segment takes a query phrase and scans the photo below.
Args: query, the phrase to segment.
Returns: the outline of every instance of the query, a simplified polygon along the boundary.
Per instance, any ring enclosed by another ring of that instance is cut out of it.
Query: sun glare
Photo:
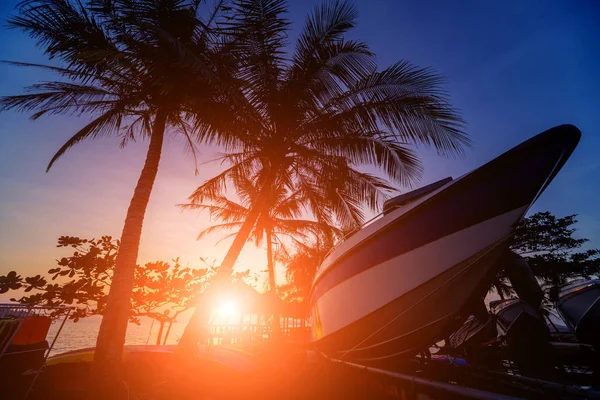
[[[232,317],[237,314],[238,308],[236,303],[234,299],[230,298],[222,299],[217,308],[217,313],[220,318],[228,319],[228,318]]]

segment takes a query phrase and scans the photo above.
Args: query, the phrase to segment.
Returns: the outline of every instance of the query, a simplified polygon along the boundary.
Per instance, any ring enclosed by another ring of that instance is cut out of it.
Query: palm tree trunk
[[[278,339],[280,336],[280,324],[279,315],[276,308],[278,304],[277,300],[278,300],[276,288],[275,274],[274,267],[273,257],[272,240],[272,234],[271,227],[268,227],[266,231],[267,251],[268,272],[269,278],[269,285],[271,306],[273,307],[272,324],[272,331],[274,338]]]
[[[269,291],[275,291],[276,289],[275,273],[274,268],[273,258],[272,239],[272,234],[270,227],[266,230],[267,252],[268,271],[269,287]]]
[[[166,345],[167,340],[172,326],[173,320],[171,320],[170,322],[169,320],[169,325],[166,332],[162,345]]]
[[[153,185],[157,174],[162,149],[167,114],[158,110],[154,120],[149,147],[144,165],[128,209],[121,237],[119,251],[116,259],[114,272],[105,310],[97,339],[93,365],[94,374],[98,374],[110,380],[110,376],[117,373],[123,350],[131,306],[130,299],[133,286],[134,275],[138,254],[143,222]]]
[[[185,328],[182,336],[176,348],[176,353],[183,356],[191,354],[195,354],[198,343],[204,340],[209,331],[208,326],[211,313],[211,303],[212,293],[218,290],[219,283],[225,281],[231,274],[232,268],[244,245],[248,238],[261,211],[258,203],[249,213],[227,254],[223,263],[218,270],[214,282],[205,288],[204,292],[199,295],[195,300],[196,306],[193,314]]]
[[[157,335],[156,346],[158,346],[161,344],[161,340],[165,323],[167,321],[161,320],[160,321],[159,330]]]
[[[196,349],[198,344],[208,332],[208,326],[211,313],[212,312],[209,300],[217,289],[213,288],[220,282],[226,281],[231,275],[233,267],[252,231],[256,222],[263,210],[266,201],[275,181],[276,175],[275,168],[268,174],[255,204],[249,211],[248,215],[234,239],[234,240],[217,272],[214,283],[205,288],[204,293],[200,294],[195,301],[196,305],[194,312],[188,323],[178,344],[175,352],[180,356],[184,357],[191,354],[196,354]]]
[[[234,265],[251,233],[254,227],[256,222],[262,211],[264,200],[262,202],[257,200],[257,205],[250,210],[248,216],[242,225],[226,255],[217,273],[220,279],[221,278],[230,276]]]

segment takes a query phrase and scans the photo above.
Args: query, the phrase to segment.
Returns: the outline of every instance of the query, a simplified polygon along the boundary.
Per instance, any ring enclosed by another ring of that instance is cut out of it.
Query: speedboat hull
[[[460,178],[446,183],[424,195],[419,194],[414,201],[386,212],[382,218],[367,226],[337,246],[324,261],[316,275],[311,292],[312,339],[317,348],[329,357],[388,368],[428,347],[435,339],[448,332],[459,312],[476,296],[483,296],[497,269],[497,261],[506,252],[513,229],[570,156],[580,138],[580,132],[573,126],[565,125],[548,130],[521,144],[487,164]]]

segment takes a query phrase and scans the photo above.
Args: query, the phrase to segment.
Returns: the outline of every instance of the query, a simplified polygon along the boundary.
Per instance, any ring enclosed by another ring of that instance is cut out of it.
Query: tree
[[[222,97],[222,88],[228,76],[226,51],[214,34],[225,8],[221,2],[203,20],[199,11],[201,2],[193,0],[91,0],[86,3],[61,0],[25,0],[19,4],[18,15],[8,20],[11,27],[21,29],[35,39],[49,59],[59,60],[60,66],[13,62],[17,66],[39,68],[57,73],[65,80],[35,84],[27,88],[28,94],[0,98],[0,111],[12,109],[32,113],[33,120],[47,114],[90,114],[94,118],[70,138],[51,159],[48,169],[68,150],[81,141],[106,136],[119,136],[122,146],[137,139],[150,139],[147,155],[126,215],[112,282],[97,342],[94,364],[95,369],[107,374],[115,370],[121,356],[131,307],[130,298],[135,278],[136,263],[145,212],[158,169],[165,133],[170,130],[182,135],[194,153],[196,136],[189,128],[188,96],[195,97],[193,118],[200,118],[205,112],[215,115],[215,108],[209,104],[216,98]]]
[[[391,187],[385,179],[364,172],[364,167],[374,168],[393,183],[407,185],[417,180],[422,167],[412,145],[418,144],[432,147],[442,154],[460,154],[470,141],[462,130],[462,120],[450,105],[441,87],[442,80],[432,69],[415,67],[404,61],[378,71],[374,55],[365,43],[344,39],[345,33],[355,26],[357,10],[347,2],[327,2],[318,7],[307,20],[291,57],[285,55],[290,22],[283,16],[287,11],[286,3],[280,0],[239,0],[234,5],[228,28],[237,57],[236,76],[240,86],[238,95],[227,96],[223,101],[232,99],[227,124],[203,119],[199,128],[227,151],[224,160],[229,165],[222,173],[202,185],[189,199],[198,204],[220,192],[241,176],[256,176],[260,192],[220,266],[218,275],[228,276],[257,221],[265,210],[277,182],[283,182],[293,192],[299,189],[310,201],[311,212],[319,222],[358,226],[364,219],[364,206],[376,210]],[[181,346],[194,347],[193,328],[189,327],[180,342]]]
[[[23,293],[21,297],[10,299],[22,304],[55,306],[64,305],[75,306],[69,317],[76,323],[79,319],[95,315],[103,315],[106,310],[107,293],[113,278],[116,259],[119,249],[119,242],[108,236],[103,236],[99,239],[84,239],[68,236],[63,236],[58,239],[58,247],[73,248],[73,255],[57,259],[57,266],[48,270],[46,276],[39,275],[23,277],[13,270],[0,278],[0,293],[15,291]],[[160,261],[145,264],[144,268],[136,265],[131,311],[129,315],[129,322],[140,324],[140,317],[149,317],[159,322],[159,332],[157,336],[157,346],[161,342],[164,324],[175,320],[177,316],[192,305],[190,300],[203,289],[215,271],[214,267],[195,269],[180,266],[178,259],[174,259],[172,264]]]
[[[308,316],[308,305],[310,290],[318,269],[333,246],[335,242],[335,236],[329,235],[319,235],[309,242],[304,244],[302,243],[297,244],[295,254],[284,256],[282,261],[286,264],[287,277],[288,284],[283,287],[284,297],[285,301],[300,303]]]
[[[384,180],[360,172],[356,167],[367,166],[376,168],[395,183],[405,184],[415,183],[420,171],[419,159],[408,145],[417,143],[432,146],[444,154],[460,153],[469,141],[460,129],[462,121],[448,104],[440,85],[442,79],[429,69],[416,68],[405,61],[378,72],[373,55],[365,43],[345,40],[343,34],[354,26],[357,15],[354,7],[344,2],[323,3],[308,19],[297,43],[294,55],[289,59],[283,57],[289,22],[282,16],[286,11],[285,2],[277,0],[267,1],[238,1],[231,24],[241,59],[237,68],[244,102],[234,95],[230,124],[213,126],[208,119],[203,120],[202,129],[211,132],[228,153],[223,160],[232,166],[202,186],[189,198],[194,202],[201,202],[205,197],[222,189],[228,179],[235,180],[240,175],[258,176],[262,197],[266,199],[276,182],[283,182],[312,194],[318,192],[329,200],[340,222],[345,225],[361,225],[363,214],[361,208],[364,204],[375,210],[382,199],[381,190],[393,190]],[[258,202],[222,264],[223,269],[231,268],[261,211]],[[333,218],[314,207],[313,212],[318,218]]]
[[[283,245],[290,242],[300,246],[312,237],[329,232],[339,232],[336,228],[311,220],[303,219],[308,199],[302,196],[302,192],[298,191],[291,193],[285,185],[281,184],[276,187],[265,205],[266,210],[261,213],[249,237],[258,248],[265,244],[267,255],[268,277],[268,286],[271,293],[274,307],[278,298],[274,264],[273,242],[276,241]],[[219,219],[221,223],[208,227],[199,233],[198,240],[210,233],[223,230],[234,232],[225,236],[221,240],[234,236],[243,224],[254,204],[259,197],[260,189],[255,180],[246,177],[242,177],[235,182],[235,191],[242,201],[238,203],[221,194],[209,198],[206,204],[184,204],[180,205],[183,209],[208,210],[211,218]],[[278,317],[275,313],[273,317],[273,332],[277,333],[279,329]]]
[[[511,249],[527,258],[534,274],[547,284],[561,285],[570,280],[581,278],[589,279],[600,274],[600,249],[590,249],[583,251],[577,251],[590,240],[589,239],[572,237],[576,230],[573,226],[577,223],[576,214],[558,218],[549,212],[539,212],[523,220],[515,232],[515,237]]]
[[[275,241],[283,245],[287,243],[299,246],[305,241],[316,235],[326,232],[340,233],[339,229],[305,218],[309,200],[303,196],[301,191],[292,192],[284,185],[279,185],[273,189],[273,195],[268,200],[264,207],[265,211],[261,213],[248,238],[258,247],[264,244],[267,249],[269,269],[269,286],[272,291],[275,287],[275,276],[272,267],[274,260],[272,245]],[[219,240],[222,241],[236,235],[238,230],[243,224],[258,198],[260,193],[260,187],[251,178],[240,178],[235,184],[235,193],[240,197],[240,202],[233,201],[225,195],[219,194],[207,199],[203,204],[192,203],[179,205],[184,209],[191,210],[209,211],[211,218],[219,219],[221,223],[206,228],[199,233],[198,240],[209,234],[218,231],[234,231]]]
[[[573,226],[577,223],[576,214],[561,217],[557,217],[548,211],[537,213],[523,219],[516,229],[510,249],[516,253],[526,258],[534,274],[541,282],[546,287],[563,285],[574,279],[581,278],[589,279],[594,276],[600,276],[600,249],[580,250],[583,245],[589,242],[589,239],[573,237],[577,229]],[[512,288],[501,271],[493,285],[493,289],[503,298],[513,294]]]

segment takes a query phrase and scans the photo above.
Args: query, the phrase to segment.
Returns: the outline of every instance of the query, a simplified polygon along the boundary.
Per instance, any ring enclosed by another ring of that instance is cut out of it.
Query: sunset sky
[[[597,119],[600,112],[600,2],[596,1],[413,1],[356,1],[360,13],[359,25],[350,36],[366,41],[377,55],[382,68],[402,58],[420,66],[431,66],[447,77],[452,101],[467,121],[474,148],[462,159],[444,159],[424,151],[424,184],[449,175],[456,177],[482,164],[531,136],[558,124],[571,123],[582,129],[583,139],[568,163],[532,210],[549,210],[558,215],[579,213],[579,235],[592,239],[592,246],[600,247],[600,124]],[[8,112],[0,115],[0,274],[14,269],[24,274],[45,272],[64,252],[54,246],[59,235],[89,237],[105,235],[120,236],[126,210],[142,166],[148,142],[138,142],[119,150],[117,138],[84,142],[71,150],[46,174],[45,167],[56,150],[89,119],[65,116],[44,118],[32,123],[27,115]],[[195,177],[193,160],[184,150],[182,143],[174,139],[167,141],[145,221],[139,262],[171,259],[179,256],[183,264],[200,267],[199,256],[220,262],[231,241],[215,246],[218,236],[211,236],[196,242],[196,235],[209,224],[208,216],[182,212],[174,205],[185,201],[194,188],[219,171],[219,164],[200,165],[200,174]],[[0,59],[45,63],[42,53],[26,35],[19,31],[2,29],[0,33]],[[19,94],[25,85],[54,77],[35,71],[0,65],[0,95]],[[266,270],[265,253],[249,244],[237,264],[238,269]],[[293,22],[292,42],[306,15],[318,1],[290,1],[290,18]],[[0,1],[0,19],[4,23],[17,1]],[[198,162],[203,163],[217,156],[215,149],[203,148]]]

